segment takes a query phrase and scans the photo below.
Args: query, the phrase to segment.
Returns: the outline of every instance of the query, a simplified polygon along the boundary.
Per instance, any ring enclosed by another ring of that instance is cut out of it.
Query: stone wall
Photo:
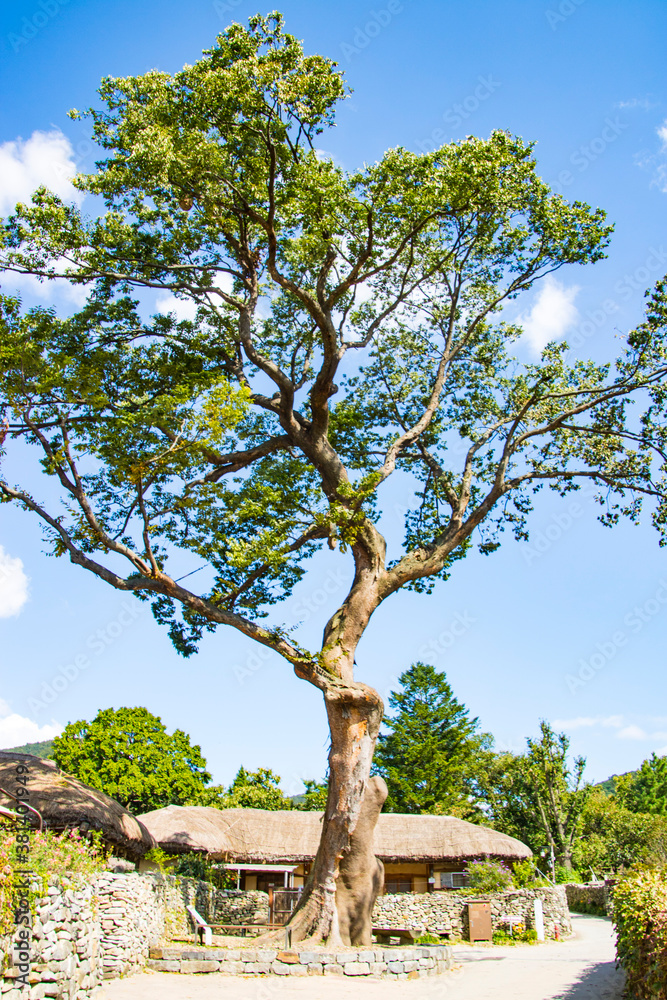
[[[132,972],[144,965],[149,948],[158,945],[164,938],[167,923],[164,892],[156,881],[134,874],[107,874],[101,876],[95,883],[98,907],[101,970],[103,978],[114,978]]]
[[[0,939],[0,945],[4,957],[2,977],[2,1000],[24,1000],[48,997],[79,1000],[93,996],[99,987],[102,974],[99,951],[100,943],[99,923],[94,885],[88,884],[76,889],[55,877],[49,877],[46,894],[35,902],[30,950],[30,972],[24,960],[25,953],[20,949],[18,932]]]
[[[213,910],[209,922],[220,924],[267,924],[270,918],[269,897],[267,893],[260,891],[226,890],[218,890],[215,895]]]
[[[503,926],[503,916],[521,916],[527,928],[534,927],[534,899],[540,897],[543,904],[545,934],[547,938],[568,936],[572,931],[566,893],[563,885],[532,890],[521,889],[500,893],[481,894],[474,897],[461,895],[455,892],[441,891],[425,894],[388,894],[378,897],[373,913],[374,926],[408,928],[438,935],[448,935],[452,940],[467,937],[467,903],[473,900],[491,902],[493,930]]]
[[[593,883],[585,884],[569,883],[565,886],[569,908],[575,912],[590,913],[606,916],[611,916],[613,911],[612,900],[612,893],[613,883]]]
[[[5,958],[2,970],[2,1000],[38,1000],[47,996],[63,1000],[86,1000],[94,995],[103,980],[139,971],[146,964],[150,949],[176,936],[191,935],[193,928],[185,906],[192,905],[210,922],[268,922],[268,894],[217,890],[209,884],[192,879],[148,874],[106,872],[91,881],[75,886],[67,880],[53,876],[48,879],[47,893],[36,900],[30,950],[30,973],[27,983],[21,983],[21,952],[14,946],[20,943],[18,936],[0,937],[0,945]]]
[[[442,970],[444,958],[407,948],[405,960],[397,958],[398,950],[366,949],[373,959],[346,952],[342,959],[307,959],[295,951],[289,960],[276,957],[262,961],[245,948],[238,959],[229,950],[214,959],[209,948],[205,958],[185,956],[181,948],[178,959],[166,955],[172,938],[193,933],[185,906],[192,904],[209,923],[260,923],[268,921],[268,898],[265,893],[220,890],[196,880],[149,874],[107,872],[78,886],[52,875],[48,880],[47,893],[36,901],[32,935],[30,980],[21,985],[20,952],[13,947],[19,938],[7,937],[0,941],[5,960],[2,970],[2,1000],[91,1000],[104,980],[137,972],[149,962],[177,962],[173,971],[206,971],[285,974],[380,975],[404,977]],[[456,893],[440,892],[425,894],[383,895],[377,901],[373,916],[375,926],[411,928],[455,938],[465,936],[466,897]],[[543,899],[545,929],[548,937],[572,932],[564,886],[537,890],[519,890],[482,897],[491,903],[494,927],[501,926],[503,915],[521,915],[528,927],[532,926],[534,897]],[[194,968],[201,961],[209,964],[204,968]],[[292,972],[297,965],[303,972]]]
[[[148,965],[155,971],[189,974],[215,973],[229,975],[276,976],[346,976],[359,977],[370,976],[401,980],[421,978],[445,972],[452,966],[452,950],[448,947],[413,946],[402,948],[385,948],[374,946],[369,948],[328,951],[323,947],[312,947],[307,950],[281,950],[276,947],[227,949],[217,948],[168,947],[152,949]]]
[[[268,924],[270,915],[268,894],[261,891],[225,890],[218,889],[209,883],[185,877],[164,876],[154,873],[145,873],[140,876],[130,876],[152,884],[152,892],[165,912],[166,926],[161,932],[169,936],[191,933],[191,923],[186,909],[187,905],[193,905],[209,924]]]

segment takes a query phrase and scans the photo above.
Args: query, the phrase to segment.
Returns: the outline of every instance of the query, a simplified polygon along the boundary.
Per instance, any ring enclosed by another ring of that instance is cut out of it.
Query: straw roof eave
[[[186,807],[170,806],[141,816],[142,820],[163,849],[171,854],[197,850],[216,859],[246,863],[283,863],[296,864],[313,861],[321,835],[322,813],[299,811],[274,811],[247,809],[220,810],[210,807]],[[406,861],[425,863],[461,860],[485,856],[514,861],[532,856],[530,849],[520,841],[490,829],[449,816],[381,814],[375,838],[375,853],[382,860],[391,863]]]
[[[12,792],[15,781],[17,764],[25,764],[29,767],[28,778],[29,804],[40,813],[47,828],[57,831],[73,828],[99,830],[105,842],[115,850],[126,855],[132,860],[138,860],[157,844],[148,829],[124,807],[111,797],[60,771],[54,763],[32,755],[0,750],[0,786]],[[0,805],[10,809],[15,807],[15,803],[0,791]]]

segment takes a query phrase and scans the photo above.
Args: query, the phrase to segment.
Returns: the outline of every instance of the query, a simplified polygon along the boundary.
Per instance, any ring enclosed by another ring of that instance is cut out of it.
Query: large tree
[[[255,772],[247,771],[244,767],[240,767],[231,785],[226,789],[220,785],[207,788],[199,798],[198,804],[224,809],[231,808],[251,808],[272,810],[292,809],[292,800],[284,796],[280,786],[280,777],[270,769],[260,768]]]
[[[526,752],[520,755],[504,753],[485,763],[484,773],[480,775],[480,782],[490,821],[496,828],[524,840],[536,852],[547,848],[558,863],[567,869],[572,869],[573,850],[582,830],[582,814],[592,788],[583,783],[585,758],[569,759],[569,738],[563,733],[555,733],[547,721],[541,721],[539,738],[528,739]]]
[[[168,626],[177,649],[189,656],[204,631],[230,627],[275,651],[324,696],[330,727],[329,790],[321,843],[300,907],[291,920],[294,937],[337,938],[336,884],[359,815],[384,707],[378,694],[354,676],[355,651],[376,608],[403,587],[429,592],[477,542],[484,554],[494,551],[505,526],[523,539],[532,491],[550,485],[563,495],[587,480],[599,485],[604,520],[637,515],[642,496],[658,497],[656,521],[662,528],[665,508],[659,478],[666,364],[660,325],[633,336],[617,365],[569,361],[565,345],[549,345],[539,363],[519,365],[513,352],[520,328],[502,319],[502,308],[562,266],[589,263],[603,258],[610,232],[602,211],[553,195],[537,175],[530,145],[503,132],[450,144],[425,155],[395,147],[377,161],[349,174],[315,147],[346,91],[339,71],[326,58],[306,55],[276,14],[227,29],[201,60],[172,76],[159,71],[102,82],[99,107],[89,112],[103,154],[94,173],[75,182],[103,210],[91,219],[42,188],[9,219],[0,233],[0,267],[89,288],[88,304],[68,318],[5,300],[0,317],[0,405],[6,417],[5,448],[32,445],[50,482],[48,489],[3,477],[1,495],[43,521],[53,550],[117,589],[151,601],[155,617]],[[350,590],[325,623],[320,649],[305,649],[286,627],[262,621],[301,579],[307,558],[322,547],[343,550],[350,562]],[[418,500],[406,518],[403,547],[390,555],[379,525],[386,480],[398,472],[414,476]],[[194,320],[147,314],[156,291],[172,293],[197,307]],[[644,421],[626,422],[626,408],[636,396],[650,404]],[[204,573],[181,580],[184,552]]]
[[[634,812],[639,813],[648,813],[667,816],[667,757],[654,754],[646,759],[638,770],[616,778],[614,791],[615,797],[619,803]]]
[[[631,811],[619,802],[616,797],[605,794],[601,787],[593,788],[584,806],[579,833],[573,845],[573,866],[583,875],[588,875],[591,871],[598,877],[636,864],[655,863],[664,865],[667,860],[667,820],[664,816]]]
[[[199,798],[211,778],[199,746],[191,744],[189,736],[179,729],[169,734],[161,719],[142,707],[100,710],[92,721],[81,720],[67,725],[62,734],[53,740],[53,757],[57,765],[92,787],[105,792],[136,815],[172,804],[187,804]]]
[[[448,813],[470,818],[476,815],[477,775],[484,770],[493,738],[479,731],[479,723],[455,697],[445,674],[429,664],[417,662],[399,676],[400,689],[389,695],[389,705],[393,712],[384,722],[385,731],[380,733],[376,750],[374,767],[385,779],[388,789],[387,810],[404,813]]]

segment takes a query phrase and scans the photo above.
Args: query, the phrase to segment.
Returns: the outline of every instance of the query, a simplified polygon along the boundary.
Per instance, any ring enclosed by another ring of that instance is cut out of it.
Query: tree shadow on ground
[[[562,992],[558,994],[556,1000],[622,1000],[625,981],[623,970],[617,969],[614,961],[596,963],[589,968],[570,986]]]

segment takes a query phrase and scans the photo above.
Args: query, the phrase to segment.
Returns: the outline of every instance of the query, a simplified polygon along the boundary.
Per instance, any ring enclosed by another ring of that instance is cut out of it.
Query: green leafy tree
[[[105,792],[135,814],[140,814],[172,804],[187,804],[198,798],[211,778],[199,746],[193,746],[188,735],[179,729],[170,735],[160,719],[141,707],[100,710],[92,722],[82,721],[68,724],[61,735],[53,740],[53,755],[57,766],[90,786]]]
[[[256,772],[246,771],[242,766],[238,771],[231,785],[227,789],[217,786],[205,790],[198,803],[223,809],[232,808],[249,808],[275,810],[291,809],[292,805],[291,799],[285,797],[280,787],[281,778],[270,769],[260,768]]]
[[[234,889],[237,884],[237,876],[234,871],[225,869],[224,865],[216,862],[207,855],[196,852],[188,852],[178,856],[175,862],[170,868],[168,874],[192,878],[210,883],[221,889]]]
[[[102,81],[98,106],[88,113],[101,154],[94,174],[79,176],[75,185],[103,209],[91,218],[41,188],[0,227],[0,268],[87,288],[87,304],[67,318],[5,298],[0,309],[0,406],[5,450],[28,445],[20,467],[48,475],[48,489],[29,471],[17,485],[7,472],[0,480],[1,497],[42,521],[52,550],[119,590],[147,601],[181,653],[191,655],[204,632],[230,627],[279,654],[324,696],[330,729],[329,796],[320,846],[308,886],[291,921],[293,937],[327,938],[335,926],[336,882],[367,780],[383,711],[380,695],[354,676],[355,653],[374,611],[401,588],[430,592],[476,544],[487,555],[498,547],[503,528],[525,539],[533,492],[548,486],[565,495],[585,481],[597,484],[604,523],[638,517],[642,499],[651,498],[655,524],[664,532],[665,322],[656,300],[615,364],[570,360],[566,345],[549,345],[536,363],[519,364],[514,349],[522,328],[502,320],[501,309],[561,267],[601,260],[611,234],[602,211],[555,196],[538,176],[531,145],[500,130],[419,155],[397,146],[372,164],[348,173],[316,150],[347,90],[332,60],[306,55],[275,14],[228,27],[202,59],[172,75],[159,71]],[[350,589],[324,623],[321,648],[305,649],[280,618],[279,606],[302,577],[307,559],[321,547],[343,551],[350,564]],[[387,480],[396,473],[414,477],[417,499],[405,519],[404,544],[389,562],[379,525]],[[149,294],[170,293],[196,307],[194,320],[148,314]],[[204,573],[182,580],[183,556]],[[625,418],[635,397],[645,409]]]
[[[294,802],[294,808],[304,811],[325,811],[327,802],[328,784],[326,781],[320,782],[310,779],[305,779],[303,783],[305,787],[305,793]]]
[[[541,721],[540,726],[540,738],[526,741],[528,749],[524,761],[524,779],[532,797],[546,842],[563,868],[573,870],[572,858],[573,846],[581,825],[581,815],[591,788],[583,784],[583,774],[586,763],[584,758],[576,757],[571,765],[568,759],[569,741],[564,733],[556,734],[547,722]]]
[[[609,796],[599,789],[593,789],[582,811],[580,831],[573,848],[573,862],[576,868],[584,874],[588,874],[592,871],[598,876],[604,873],[614,873],[640,863],[654,863],[665,864],[667,860],[667,819],[662,816],[634,812],[624,806],[614,797]]]
[[[400,689],[390,694],[388,703],[393,712],[384,722],[384,730],[378,737],[374,768],[385,778],[389,793],[385,808],[391,811],[405,813],[446,813],[465,816],[474,815],[476,796],[476,776],[483,768],[492,737],[480,732],[478,720],[470,717],[469,712],[455,697],[444,673],[429,664],[417,662],[399,676]]]
[[[487,755],[483,768],[479,771],[477,782],[484,815],[484,822],[496,829],[525,843],[537,854],[544,848],[545,841],[543,828],[539,819],[532,787],[527,780],[525,755],[505,751]]]
[[[650,758],[646,759],[638,770],[617,778],[615,784],[615,796],[619,803],[634,812],[639,813],[649,813],[663,816],[667,816],[667,756],[658,756],[654,752]]]
[[[569,740],[565,734],[556,734],[547,722],[541,721],[539,739],[528,739],[526,752],[522,754],[504,753],[492,756],[485,764],[480,779],[480,791],[488,821],[495,828],[525,842],[537,855],[549,851],[561,867],[569,871],[573,869],[572,856],[574,846],[581,834],[582,814],[591,789],[583,784],[584,759],[580,757],[569,762]]]

